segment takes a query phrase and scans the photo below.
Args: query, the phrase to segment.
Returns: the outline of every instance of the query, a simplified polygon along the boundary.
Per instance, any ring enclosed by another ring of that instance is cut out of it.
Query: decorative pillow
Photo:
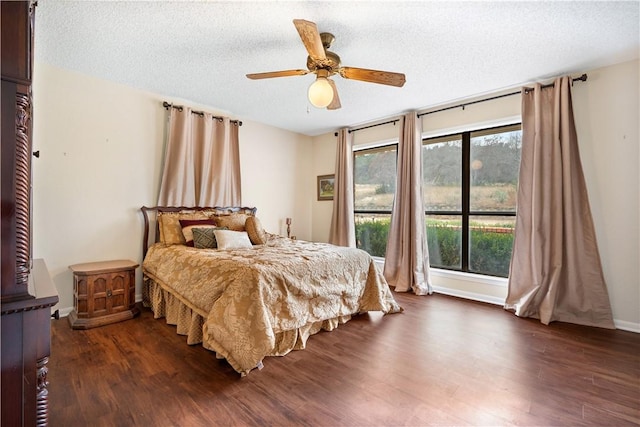
[[[160,237],[159,241],[166,244],[186,244],[186,243],[179,220],[182,219],[188,220],[205,219],[209,219],[206,213],[194,211],[181,211],[179,212],[160,212],[157,217],[158,225],[160,233]]]
[[[226,230],[226,227],[218,228],[220,227],[209,227],[205,228],[195,227],[192,229],[193,237],[193,244],[195,248],[203,249],[205,248],[209,249],[213,249],[217,248],[217,243],[214,231],[217,230]]]
[[[218,225],[214,219],[198,219],[194,220],[184,219],[180,219],[179,222],[182,228],[181,229],[186,245],[193,247],[194,245],[192,229],[195,227],[203,228],[210,227],[215,227]]]
[[[234,213],[229,215],[216,216],[215,219],[219,227],[228,227],[229,230],[236,231],[245,231],[245,223],[249,215],[242,213]]]
[[[245,224],[245,228],[249,238],[253,245],[261,245],[265,244],[267,240],[266,235],[260,221],[257,217],[253,216],[249,216],[246,220]]]
[[[251,248],[253,247],[246,232],[244,231],[221,230],[214,230],[215,235],[218,249],[232,249]]]

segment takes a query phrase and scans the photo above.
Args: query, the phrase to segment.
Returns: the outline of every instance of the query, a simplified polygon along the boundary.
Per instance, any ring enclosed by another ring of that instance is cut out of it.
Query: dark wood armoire
[[[57,303],[58,297],[43,260],[33,260],[31,248],[31,208],[32,130],[33,122],[32,107],[33,41],[35,1],[1,1],[0,15],[1,21],[1,138],[0,165],[1,225],[0,229],[1,251],[0,317],[1,339],[0,356],[1,372],[0,395],[0,423],[2,427],[48,425],[47,363],[50,355],[50,329],[51,307]]]

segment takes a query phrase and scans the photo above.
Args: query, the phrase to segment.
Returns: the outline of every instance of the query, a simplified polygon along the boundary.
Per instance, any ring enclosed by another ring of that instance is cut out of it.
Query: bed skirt
[[[216,352],[216,357],[227,360],[233,368],[244,376],[247,372],[235,365],[233,357],[222,348],[218,347],[214,341],[207,338],[204,330],[207,314],[201,312],[186,301],[182,300],[165,287],[145,274],[143,280],[143,306],[151,309],[155,319],[165,318],[167,324],[176,326],[177,335],[187,335],[187,345],[202,344],[204,348]],[[295,330],[285,331],[276,334],[274,349],[266,356],[283,356],[293,350],[301,350],[305,348],[307,340],[310,336],[322,331],[331,331],[352,319],[351,314],[326,320],[309,323]],[[262,361],[256,367],[262,368]]]
[[[149,277],[145,276],[143,290],[143,306],[151,309],[154,314],[155,319],[165,318],[167,324],[177,326],[177,334],[187,336],[187,344],[192,345],[202,343],[203,339],[202,328],[205,320],[205,316],[184,303]]]

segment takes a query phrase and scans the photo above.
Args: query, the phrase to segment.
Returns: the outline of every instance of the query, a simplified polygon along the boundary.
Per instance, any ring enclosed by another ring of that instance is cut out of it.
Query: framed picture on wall
[[[329,175],[322,175],[317,177],[317,201],[329,200],[333,200],[334,196],[334,190],[335,174]]]

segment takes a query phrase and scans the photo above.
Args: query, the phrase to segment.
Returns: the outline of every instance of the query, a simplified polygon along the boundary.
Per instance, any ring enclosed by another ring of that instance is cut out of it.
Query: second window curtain
[[[522,114],[523,118],[523,140],[517,204],[515,236],[505,308],[515,311],[517,316],[537,318],[544,324],[557,321],[609,328],[615,327],[599,255],[586,186],[580,159],[571,98],[571,78],[563,77],[555,80],[553,87],[543,87],[538,83],[533,90],[523,90]]]
[[[421,122],[414,111],[404,116],[399,138],[397,168],[397,183],[385,258],[384,275],[390,285],[395,287],[395,292],[407,292],[412,290],[416,295],[424,295],[432,293],[432,288],[429,270],[429,258],[426,235],[424,208],[422,161],[422,130]]]
[[[158,200],[159,206],[185,206],[190,207],[241,206],[241,185],[238,126],[227,118],[217,118],[208,113],[192,113],[191,108],[170,108],[164,164]]]
[[[353,162],[352,136],[347,129],[341,129],[338,133],[338,140],[337,144],[334,189],[333,213],[329,238],[329,243],[341,246],[352,247],[356,247],[355,234],[355,226],[353,213],[354,207],[353,175],[354,171]]]

